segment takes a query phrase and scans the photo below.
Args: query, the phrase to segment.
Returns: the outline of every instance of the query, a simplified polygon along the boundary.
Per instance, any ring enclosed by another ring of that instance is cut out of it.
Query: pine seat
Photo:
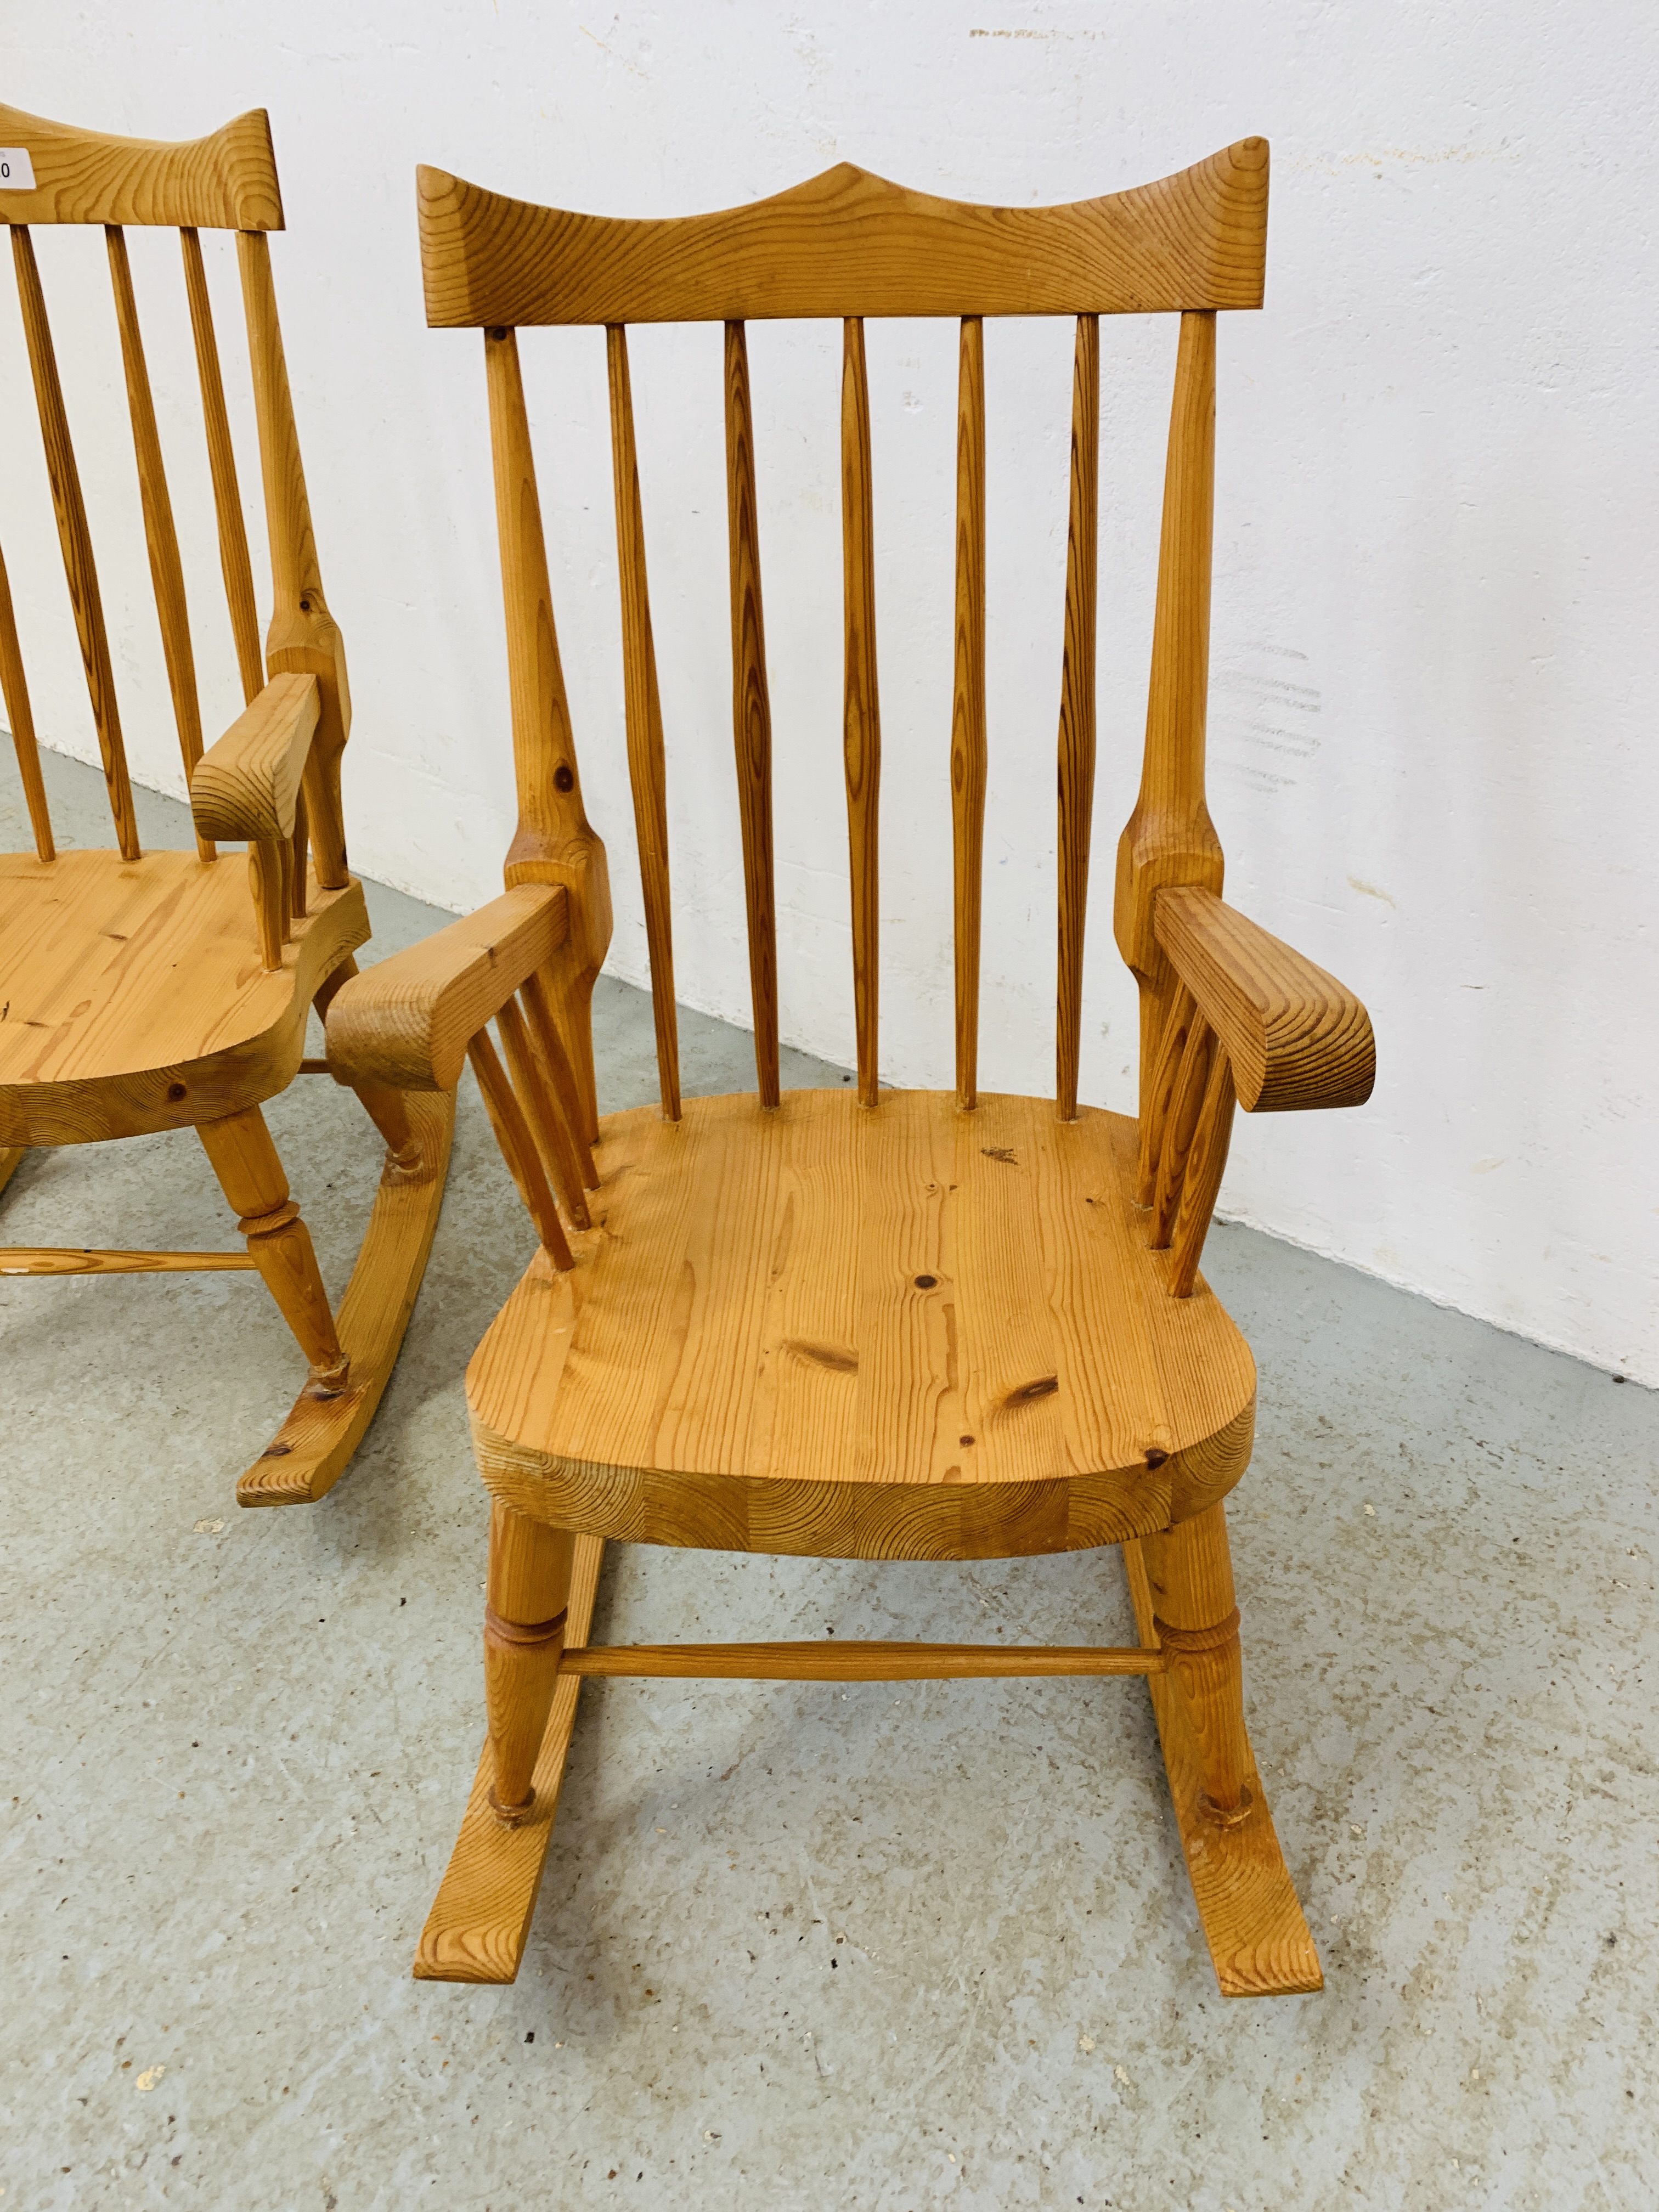
[[[787,1091],[770,1112],[751,1094],[685,1101],[678,1123],[648,1106],[603,1120],[590,1231],[573,1235],[574,1268],[560,1272],[539,1252],[481,1344],[466,1378],[475,1443],[485,1482],[503,1502],[578,1531],[612,1538],[821,1556],[982,1559],[1090,1547],[1157,1533],[1226,1494],[1250,1455],[1256,1375],[1247,1344],[1206,1286],[1183,1300],[1169,1296],[1170,1254],[1149,1249],[1146,1212],[1134,1206],[1135,1121],[1094,1109],[1060,1123],[1049,1100],[981,1093],[971,1114],[949,1092],[884,1090],[873,1115],[847,1089]]]
[[[251,1108],[285,1089],[300,1068],[308,1006],[326,978],[370,935],[361,885],[355,879],[332,891],[312,883],[277,969],[266,971],[250,921],[247,874],[234,864],[203,863],[193,851],[152,850],[129,862],[113,849],[72,849],[44,864],[33,854],[0,854],[0,975],[7,978],[8,999],[0,1027],[0,1145],[53,1145],[189,1126]]]

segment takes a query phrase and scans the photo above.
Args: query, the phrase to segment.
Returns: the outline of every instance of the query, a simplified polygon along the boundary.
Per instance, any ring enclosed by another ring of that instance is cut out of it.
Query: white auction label
[[[0,147],[0,191],[34,191],[36,185],[31,157],[27,149]]]

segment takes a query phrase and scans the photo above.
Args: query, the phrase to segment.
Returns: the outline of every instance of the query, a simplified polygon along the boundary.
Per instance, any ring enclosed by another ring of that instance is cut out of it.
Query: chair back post
[[[510,705],[519,819],[503,873],[507,888],[531,882],[565,885],[569,898],[569,952],[550,966],[545,981],[582,1095],[589,1143],[597,1138],[597,1106],[591,1027],[591,996],[611,936],[612,913],[605,849],[586,817],[550,594],[541,513],[514,328],[493,326],[483,331],[496,509],[507,644]]]
[[[1205,799],[1205,766],[1213,507],[1216,316],[1212,309],[1182,313],[1170,428],[1145,748],[1138,801],[1118,843],[1114,929],[1121,956],[1136,977],[1140,994],[1139,1102],[1142,1116],[1150,1114],[1159,1048],[1176,993],[1175,972],[1155,939],[1153,923],[1156,894],[1166,887],[1194,885],[1221,893],[1224,856]]]
[[[264,228],[237,232],[238,258],[252,367],[272,578],[273,605],[266,641],[267,674],[295,673],[316,676],[320,692],[320,715],[305,772],[306,812],[319,882],[326,888],[341,888],[349,881],[340,785],[341,758],[349,733],[351,709],[343,636],[325,605],[274,289],[266,232]]]

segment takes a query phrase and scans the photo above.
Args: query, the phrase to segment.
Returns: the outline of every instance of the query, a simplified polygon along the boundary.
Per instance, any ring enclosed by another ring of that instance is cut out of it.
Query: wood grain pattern
[[[199,140],[168,143],[93,132],[0,105],[0,143],[27,148],[37,183],[33,191],[0,191],[0,220],[15,224],[89,223],[270,230],[283,228],[282,204],[267,116],[264,110],[251,111]]]
[[[643,1646],[592,1646],[562,1655],[561,1672],[587,1677],[880,1681],[1142,1676],[1163,1671],[1164,1659],[1158,1650],[1128,1648],[970,1645],[840,1639],[825,1642]]]
[[[307,1360],[313,1385],[331,1392],[344,1384],[349,1371],[310,1236],[259,1107],[252,1106],[225,1118],[197,1124],[197,1133],[247,1241],[249,1253]]]
[[[574,1147],[556,1102],[544,1062],[534,1049],[526,1022],[516,999],[509,999],[499,1008],[496,1018],[513,1088],[523,1109],[550,1181],[573,1225],[580,1230],[591,1225]]]
[[[854,981],[859,1102],[866,1109],[877,1106],[878,1089],[879,820],[880,727],[877,664],[872,469],[867,378],[862,322],[850,318],[844,325],[842,433],[844,627],[843,744],[849,836]]]
[[[244,228],[238,233],[237,246],[259,439],[274,608],[266,639],[266,672],[315,676],[319,689],[319,716],[306,769],[307,816],[319,883],[337,889],[349,879],[340,789],[340,763],[350,730],[351,706],[343,637],[325,602],[266,240],[261,232]]]
[[[568,1277],[533,1263],[476,1353],[467,1380],[476,1448],[489,1486],[516,1508],[588,1533],[652,1541],[845,1556],[991,1557],[1087,1547],[1158,1528],[1225,1492],[1249,1456],[1255,1386],[1249,1352],[1211,1294],[1170,1299],[1166,1258],[1147,1249],[1146,1217],[1133,1207],[1134,1125],[1093,1110],[1063,1124],[1042,1101],[984,1096],[975,1115],[958,1114],[952,1093],[885,1092],[874,1116],[842,1089],[790,1093],[769,1113],[751,1097],[687,1100],[678,1125],[646,1109],[607,1118],[600,1152],[604,1181]]]
[[[11,238],[21,306],[64,564],[118,840],[124,859],[137,860],[140,850],[95,564],[33,242],[26,228],[13,226]]]
[[[645,542],[625,329],[612,325],[606,332],[624,668],[624,696],[628,750],[646,925],[661,1104],[665,1117],[677,1120],[680,1111],[678,1055],[673,963],[663,728],[648,596]]]
[[[261,972],[243,871],[221,862],[204,866],[192,853],[155,852],[129,864],[112,851],[71,849],[46,866],[31,854],[0,854],[0,975],[6,976],[6,1018],[0,1021],[0,1145],[76,1143],[189,1126],[238,1111],[287,1087],[304,1052],[306,1012],[325,978],[369,935],[360,885],[330,893],[313,884],[310,914],[295,929],[276,974]]]
[[[503,872],[508,887],[533,882],[562,885],[568,896],[568,951],[556,980],[570,1016],[567,1039],[585,1092],[592,1092],[591,1026],[587,1011],[592,987],[610,943],[612,914],[605,850],[586,817],[549,583],[541,512],[514,331],[498,328],[484,334],[495,501],[507,629],[509,685],[519,820]]]
[[[319,721],[321,690],[314,677],[288,674],[275,677],[200,762],[191,779],[191,804],[198,838],[274,842],[293,836],[304,767]]]
[[[744,872],[749,953],[758,1089],[763,1107],[774,1109],[779,1103],[779,1047],[771,767],[772,742],[757,513],[754,442],[745,333],[741,321],[727,321],[725,331],[725,388],[732,630],[732,714]]]
[[[453,1092],[415,1094],[406,1102],[417,1164],[387,1163],[382,1171],[368,1227],[335,1321],[341,1350],[349,1364],[344,1389],[325,1396],[304,1389],[271,1442],[238,1482],[237,1503],[243,1507],[270,1507],[317,1502],[339,1480],[372,1419],[395,1366],[435,1234],[449,1160],[455,1103]]]
[[[559,1799],[580,1689],[580,1677],[561,1673],[532,1778],[534,1803],[528,1820],[506,1829],[495,1818],[489,1802],[494,1760],[486,1738],[456,1846],[425,1925],[413,1970],[414,1978],[466,1983],[511,1983],[516,1977],[529,1930]],[[588,1638],[604,1551],[601,1540],[578,1535],[574,1546],[564,1640],[565,1655],[584,1645]]]
[[[526,976],[520,992],[534,1048],[544,1068],[564,1127],[574,1148],[580,1183],[586,1191],[598,1188],[599,1176],[589,1146],[587,1105],[566,1048],[546,980],[547,971],[541,969]],[[588,1226],[585,1210],[572,1214],[578,1227]]]
[[[1194,1288],[1207,1230],[1219,1192],[1229,1150],[1236,1096],[1231,1063],[1224,1049],[1218,1048],[1213,1054],[1183,1178],[1173,1228],[1170,1286],[1173,1297],[1188,1297]]]
[[[1148,1683],[1174,1809],[1195,1902],[1221,1992],[1227,1996],[1279,1996],[1317,1991],[1324,1986],[1318,1958],[1279,1844],[1259,1768],[1245,1737],[1248,1762],[1244,1779],[1251,1797],[1251,1818],[1235,1826],[1222,1829],[1206,1819],[1201,1809],[1202,1773],[1175,1686],[1166,1674],[1149,1676]],[[1141,1543],[1124,1546],[1125,1566],[1141,1642],[1157,1644],[1153,1595]]]
[[[1152,1249],[1167,1249],[1171,1241],[1190,1156],[1218,1048],[1215,1034],[1200,1016],[1191,1022],[1171,1091],[1158,1162],[1148,1237]]]
[[[22,1161],[27,1148],[21,1146],[0,1146],[0,1193],[3,1193]]]
[[[1121,953],[1140,984],[1140,1093],[1145,1100],[1175,982],[1153,933],[1153,903],[1158,890],[1168,884],[1195,884],[1220,894],[1224,857],[1205,799],[1205,772],[1213,504],[1216,331],[1213,313],[1188,313],[1182,319],[1168,446],[1146,738],[1137,803],[1118,842],[1114,929]]]
[[[959,341],[954,658],[951,765],[952,790],[956,1079],[958,1106],[966,1112],[976,1105],[984,818],[988,759],[985,678],[986,558],[986,465],[982,319],[976,315],[963,317]]]
[[[1152,1207],[1156,1199],[1158,1170],[1162,1156],[1170,1105],[1196,1010],[1190,991],[1182,987],[1171,998],[1149,1080],[1144,1087],[1140,1105],[1135,1202],[1144,1207]]]
[[[1375,1042],[1367,1011],[1358,998],[1334,978],[1206,890],[1193,888],[1160,890],[1154,904],[1154,928],[1158,945],[1225,1046],[1234,1067],[1240,1103],[1247,1112],[1338,1108],[1364,1104],[1375,1081]]]
[[[203,753],[202,725],[182,568],[124,234],[119,226],[111,225],[106,234],[140,490],[147,550],[173,708],[187,783]],[[211,843],[198,836],[198,855],[204,860],[214,858]]]
[[[534,1811],[533,1773],[557,1682],[568,1599],[573,1546],[571,1534],[516,1513],[497,1501],[492,1508],[483,1639],[486,1703],[493,1772],[489,1806],[499,1824],[510,1828],[522,1824]]]
[[[329,1001],[325,1017],[328,1060],[342,1081],[380,1082],[406,1091],[454,1089],[471,1041],[565,941],[568,901],[562,889],[526,884],[348,981]]]
[[[1054,208],[1002,208],[945,200],[908,190],[846,163],[765,201],[721,213],[656,221],[617,220],[565,212],[511,199],[426,167],[416,172],[428,323],[434,326],[982,314],[1057,314],[1259,307],[1262,298],[1268,173],[1267,142],[1247,138],[1169,178],[1135,190]]]
[[[541,1160],[522,1107],[484,1029],[469,1042],[466,1055],[478,1082],[497,1144],[543,1247],[557,1270],[568,1271],[574,1263],[563,1228],[557,1216]]]
[[[222,571],[245,700],[251,704],[264,683],[246,526],[223,390],[217,343],[199,237],[195,228],[185,228],[180,236],[215,506]]]
[[[46,795],[40,766],[38,744],[3,555],[0,555],[0,696],[3,700],[38,857],[43,862],[52,861],[56,851]]]
[[[203,1252],[82,1248],[0,1248],[0,1275],[51,1276],[137,1273],[253,1271],[256,1263],[246,1252]]]
[[[1096,665],[1098,536],[1099,338],[1097,316],[1079,316],[1075,340],[1064,641],[1058,749],[1058,854],[1059,859],[1056,1109],[1061,1120],[1074,1120],[1077,1113],[1084,962],[1096,754]]]

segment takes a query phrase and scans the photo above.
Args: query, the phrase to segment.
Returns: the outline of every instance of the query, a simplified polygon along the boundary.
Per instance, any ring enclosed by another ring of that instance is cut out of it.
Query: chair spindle
[[[1231,1059],[1219,1047],[1213,1056],[1188,1160],[1175,1224],[1170,1287],[1174,1297],[1189,1297],[1194,1286],[1199,1262],[1227,1160],[1236,1097]]]
[[[844,763],[849,831],[853,955],[859,1103],[874,1109],[878,1097],[878,823],[880,738],[875,605],[872,446],[863,321],[859,317],[844,319],[842,438],[844,611]]]
[[[55,858],[55,848],[27,684],[3,556],[0,554],[0,695],[3,699],[39,860],[48,863]]]
[[[1159,889],[1193,884],[1221,894],[1224,870],[1223,854],[1205,800],[1205,751],[1212,528],[1215,398],[1215,311],[1188,310],[1182,317],[1168,447],[1145,751],[1137,803],[1118,844],[1114,932],[1122,957],[1137,978],[1140,994],[1140,1099],[1144,1112],[1166,1015],[1177,986],[1174,972],[1155,939],[1153,910]]]
[[[169,686],[186,784],[203,753],[200,708],[181,562],[139,323],[125,232],[118,225],[106,225],[106,238],[139,483],[147,550]],[[205,862],[215,858],[215,845],[197,833],[198,856]]]
[[[264,678],[246,526],[226,406],[216,332],[198,233],[192,228],[179,230],[215,503],[221,564],[245,702],[251,704],[263,687]]]
[[[977,1105],[977,1057],[981,961],[983,832],[987,773],[985,667],[985,434],[982,319],[964,315],[960,333],[957,481],[955,658],[951,763],[953,818],[956,1078],[958,1108],[970,1111]]]
[[[753,431],[744,324],[729,320],[725,326],[725,390],[732,622],[733,726],[744,855],[750,963],[759,1097],[763,1109],[775,1109],[780,1102],[778,1001],[772,810],[772,739],[758,541]]]
[[[1148,1240],[1152,1249],[1166,1249],[1170,1243],[1188,1162],[1213,1061],[1221,1048],[1214,1032],[1203,1017],[1195,1015],[1191,1023],[1174,1084],[1164,1133],[1154,1197],[1154,1218]]]
[[[1057,1114],[1063,1121],[1077,1119],[1085,944],[1096,751],[1096,661],[1098,522],[1099,347],[1097,315],[1082,314],[1077,317],[1071,445],[1065,629],[1058,749],[1059,881],[1057,1029]]]
[[[318,678],[321,709],[304,773],[308,823],[319,884],[342,889],[349,881],[340,787],[340,763],[351,720],[343,642],[324,599],[270,268],[268,237],[264,232],[238,231],[237,245],[259,437],[272,578],[273,607],[264,658],[268,674],[296,672]]]
[[[645,912],[662,1112],[669,1121],[680,1119],[679,1071],[673,965],[663,730],[648,594],[646,553],[625,327],[613,324],[606,331],[623,651],[627,743]]]
[[[1151,1207],[1156,1194],[1158,1171],[1172,1096],[1196,1009],[1192,993],[1183,985],[1176,994],[1166,1018],[1152,1073],[1143,1095],[1139,1127],[1139,1142],[1135,1203],[1141,1207]]]
[[[58,535],[119,849],[129,861],[141,854],[94,559],[30,230],[15,224],[11,232],[15,271]]]
[[[498,1012],[497,1024],[506,1054],[508,1073],[552,1183],[573,1224],[580,1229],[591,1226],[574,1145],[556,1102],[556,1094],[543,1063],[536,1054],[519,1001],[509,998]]]
[[[551,1197],[537,1148],[524,1111],[485,1029],[479,1031],[469,1042],[468,1052],[499,1146],[543,1246],[560,1272],[570,1270],[574,1261]]]
[[[520,993],[534,1048],[546,1073],[564,1127],[574,1148],[580,1182],[584,1190],[596,1190],[599,1185],[599,1176],[590,1150],[580,1085],[564,1044],[562,1034],[542,973],[535,972],[526,978]],[[580,1213],[572,1212],[579,1227],[588,1226],[585,1204]]]

